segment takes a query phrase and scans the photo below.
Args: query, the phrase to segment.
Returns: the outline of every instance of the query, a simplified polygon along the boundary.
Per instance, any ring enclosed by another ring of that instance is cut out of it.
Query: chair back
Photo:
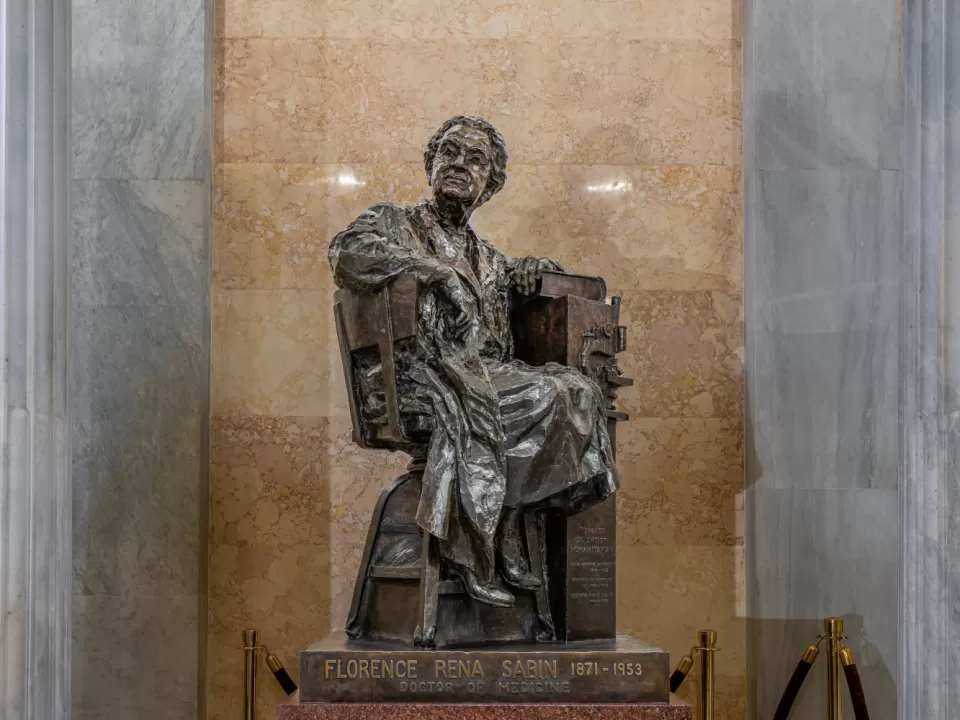
[[[354,441],[363,447],[397,449],[413,444],[414,440],[405,433],[400,416],[394,348],[396,342],[416,336],[418,324],[418,281],[414,275],[400,275],[392,282],[377,292],[367,294],[345,289],[336,291],[334,312],[353,426]],[[381,365],[387,418],[387,425],[374,435],[364,431],[360,410],[362,400],[359,396],[359,385],[356,381],[353,353],[370,348],[377,348]]]

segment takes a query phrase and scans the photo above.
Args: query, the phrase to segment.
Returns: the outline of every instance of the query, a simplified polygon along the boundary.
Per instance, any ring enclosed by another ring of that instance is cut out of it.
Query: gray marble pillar
[[[960,703],[960,443],[960,236],[960,50],[960,5],[950,0],[903,0],[904,179],[904,279],[902,297],[904,343],[901,351],[903,454],[901,489],[901,628],[900,717],[904,720],[945,720],[956,717]]]
[[[899,510],[901,435],[899,424],[902,263],[903,246],[900,159],[901,115],[898,55],[898,0],[747,0],[744,19],[745,278],[748,608],[751,717],[770,718],[801,652],[820,633],[824,616],[845,617],[851,647],[857,655],[874,720],[896,718],[898,664]],[[822,664],[813,670],[792,718],[825,718],[825,676]]]
[[[0,716],[6,720],[63,720],[70,716],[70,513],[71,491],[68,469],[67,411],[69,180],[69,116],[70,10],[68,0],[0,0],[0,89],[0,219],[0,354],[5,359],[0,372]]]
[[[71,380],[75,405],[71,430],[74,484],[74,719],[123,717],[141,720],[194,720],[202,711],[206,529],[209,365],[208,323],[211,137],[210,33],[212,1],[196,0],[73,0],[73,218],[74,228]]]
[[[748,2],[745,28],[746,205],[748,438],[751,442],[748,482],[750,606],[755,713],[769,715],[791,665],[780,658],[814,630],[814,616],[831,613],[853,617],[872,717],[908,720],[947,720],[956,716],[960,701],[960,252],[960,3],[945,0],[815,0]],[[800,697],[799,717],[816,716],[822,688],[816,686]]]

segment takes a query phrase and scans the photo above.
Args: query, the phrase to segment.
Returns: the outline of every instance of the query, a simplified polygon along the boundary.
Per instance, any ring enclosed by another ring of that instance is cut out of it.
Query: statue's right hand
[[[475,304],[472,297],[454,270],[450,270],[449,274],[445,274],[440,286],[441,291],[453,312],[453,319],[449,329],[456,340],[461,340],[467,336],[476,321],[476,313]]]

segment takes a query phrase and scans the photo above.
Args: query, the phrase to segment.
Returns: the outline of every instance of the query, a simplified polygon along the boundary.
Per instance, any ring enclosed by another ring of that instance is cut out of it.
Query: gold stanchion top
[[[717,635],[716,631],[710,630],[701,630],[699,633],[699,641],[701,648],[711,649],[715,647],[717,639]]]
[[[831,617],[824,620],[824,631],[829,635],[838,635],[843,633],[844,622],[843,624],[843,618]]]
[[[253,647],[257,645],[258,637],[258,631],[254,629],[244,629],[242,632],[242,637],[245,649],[253,649]]]

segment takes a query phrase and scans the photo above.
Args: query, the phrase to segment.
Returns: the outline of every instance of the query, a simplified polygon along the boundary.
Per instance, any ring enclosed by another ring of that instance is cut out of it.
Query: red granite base
[[[363,703],[301,703],[295,698],[278,708],[277,720],[693,720],[693,710],[691,706],[672,695],[669,704],[585,704],[573,705],[551,704],[467,704]]]

